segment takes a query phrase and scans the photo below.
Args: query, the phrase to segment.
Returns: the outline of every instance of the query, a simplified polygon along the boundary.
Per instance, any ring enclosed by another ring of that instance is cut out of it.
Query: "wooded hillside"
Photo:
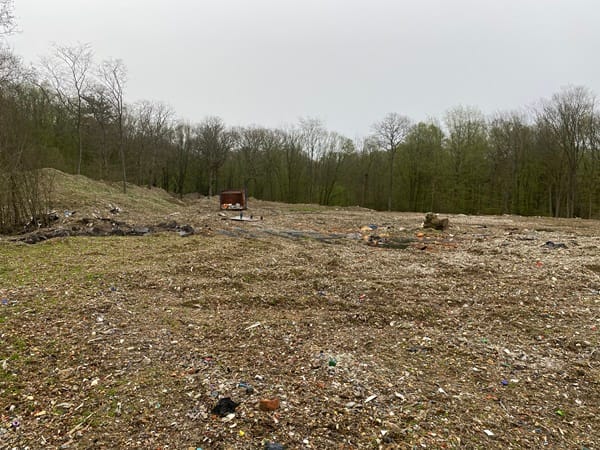
[[[124,191],[128,183],[160,187],[181,196],[192,191],[210,196],[225,188],[247,188],[250,196],[273,201],[316,203],[327,205],[357,205],[382,210],[455,212],[459,213],[541,215],[561,217],[600,217],[600,117],[594,93],[582,86],[569,86],[529,108],[486,116],[474,106],[456,106],[441,118],[417,123],[402,114],[390,113],[371,126],[372,134],[353,140],[328,129],[320,119],[302,118],[295,124],[276,129],[257,126],[231,127],[218,117],[208,117],[196,124],[179,118],[166,103],[145,101],[126,103],[127,79],[123,60],[96,61],[89,44],[54,46],[36,67],[28,67],[4,44],[0,52],[0,228],[7,230],[44,208],[38,194],[43,191],[30,170],[45,167],[111,181],[121,181]],[[4,32],[9,32],[13,19],[4,15]]]

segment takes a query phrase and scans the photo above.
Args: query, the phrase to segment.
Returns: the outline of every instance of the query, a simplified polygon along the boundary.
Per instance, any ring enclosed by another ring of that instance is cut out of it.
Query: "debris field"
[[[172,203],[170,213],[135,210],[135,205],[122,204],[118,211],[80,206],[76,214],[61,214],[50,230],[0,238],[0,448],[294,449],[425,448],[600,448],[600,348],[600,222],[589,220],[487,216],[439,215],[450,220],[447,229],[423,228],[424,213],[383,213],[360,208],[329,208],[312,205],[287,205],[250,199],[244,220],[230,220],[241,214],[220,210],[217,198],[201,198]],[[116,228],[133,232],[111,233]]]

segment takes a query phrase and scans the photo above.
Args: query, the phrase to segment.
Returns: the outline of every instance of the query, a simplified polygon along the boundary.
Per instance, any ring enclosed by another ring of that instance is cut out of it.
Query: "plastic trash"
[[[239,388],[245,389],[247,394],[251,394],[255,391],[254,390],[253,386],[245,382],[240,382],[238,385]]]
[[[566,244],[562,243],[556,243],[552,241],[548,241],[542,246],[549,249],[557,249],[562,248],[566,249],[567,248]]]
[[[335,358],[331,357],[330,357],[328,362],[328,366],[331,367],[335,367],[337,364],[337,360]]]
[[[365,399],[364,403],[368,403],[377,398],[377,396],[378,395],[374,394],[370,396],[366,399]]]
[[[326,364],[327,359],[323,350],[319,350],[321,351],[313,357],[311,367],[313,369],[318,369],[327,365]]]
[[[285,450],[285,448],[282,444],[276,443],[266,442],[264,448],[266,450]]]
[[[225,398],[221,398],[213,408],[211,412],[216,415],[223,417],[225,417],[230,414],[235,412],[235,408],[240,404],[235,402],[230,398],[225,396]]]

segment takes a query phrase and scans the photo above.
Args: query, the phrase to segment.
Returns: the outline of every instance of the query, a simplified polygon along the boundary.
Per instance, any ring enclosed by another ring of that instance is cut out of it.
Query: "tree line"
[[[334,205],[358,205],[379,210],[430,211],[475,214],[509,214],[596,218],[600,215],[600,116],[593,93],[585,87],[569,86],[523,111],[498,113],[487,117],[475,107],[459,106],[451,109],[441,118],[418,123],[398,113],[390,113],[372,126],[372,134],[354,140],[327,129],[320,119],[304,118],[284,128],[230,127],[219,117],[208,117],[197,123],[179,119],[166,103],[145,101],[126,103],[127,73],[123,61],[111,59],[97,63],[89,44],[71,46],[56,46],[36,67],[28,67],[4,44],[0,50],[0,230],[11,230],[41,213],[49,201],[35,169],[47,167],[100,179],[120,181],[125,191],[128,183],[160,187],[181,196],[192,192],[211,196],[226,188],[246,188],[250,196],[266,200]],[[0,0],[0,9],[9,2]]]

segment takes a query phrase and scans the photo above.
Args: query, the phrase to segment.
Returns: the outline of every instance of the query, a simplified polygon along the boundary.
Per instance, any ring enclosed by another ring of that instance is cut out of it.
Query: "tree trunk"
[[[122,122],[122,118],[119,118],[120,123],[119,124],[119,152],[121,161],[122,169],[122,181],[123,193],[126,193],[127,189],[126,166],[124,147],[123,136]]]
[[[395,150],[391,150],[390,153],[390,168],[389,172],[388,201],[388,211],[392,211],[392,206],[393,184],[393,170],[394,164]]]

